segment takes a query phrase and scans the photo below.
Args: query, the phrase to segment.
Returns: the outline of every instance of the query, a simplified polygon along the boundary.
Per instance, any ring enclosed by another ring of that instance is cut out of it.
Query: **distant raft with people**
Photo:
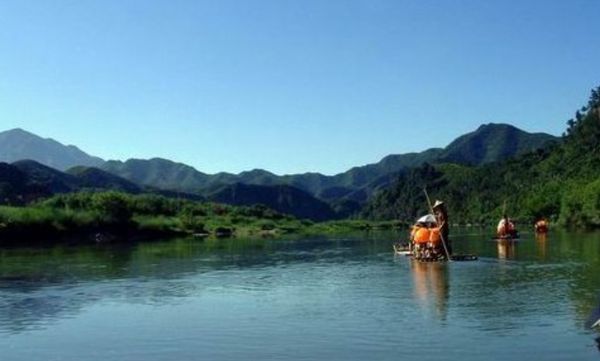
[[[504,215],[497,225],[496,234],[495,239],[500,240],[517,240],[520,238],[519,233],[516,228],[515,223],[511,219]]]
[[[549,229],[549,225],[547,220],[543,218],[539,220],[534,224],[534,229],[536,233],[548,233]]]

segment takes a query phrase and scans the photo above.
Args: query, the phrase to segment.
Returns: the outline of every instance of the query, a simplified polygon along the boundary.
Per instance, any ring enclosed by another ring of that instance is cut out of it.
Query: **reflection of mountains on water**
[[[38,327],[43,327],[66,316],[77,314],[88,305],[106,299],[118,299],[123,302],[161,305],[175,303],[179,299],[202,291],[203,285],[196,276],[205,274],[209,277],[219,277],[225,282],[253,283],[251,274],[235,272],[231,275],[239,280],[223,277],[223,271],[239,271],[260,268],[281,267],[302,263],[345,263],[365,254],[365,247],[357,247],[355,240],[328,240],[321,237],[291,242],[280,240],[271,241],[234,239],[197,241],[184,239],[133,245],[109,245],[36,249],[15,249],[3,251],[0,255],[0,332],[15,333]],[[368,248],[366,253],[375,253]]]

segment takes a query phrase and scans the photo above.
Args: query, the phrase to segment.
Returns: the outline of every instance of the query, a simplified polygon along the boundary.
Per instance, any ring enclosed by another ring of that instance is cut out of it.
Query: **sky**
[[[232,172],[261,168],[280,174],[314,171],[332,175],[357,166],[379,161],[384,156],[441,147],[486,122],[509,123],[527,131],[561,135],[574,112],[588,101],[590,89],[600,85],[600,29],[597,25],[600,0],[535,1],[423,0],[326,0],[236,0],[194,1],[100,0],[0,0],[0,131],[18,127],[67,144],[73,144],[90,154],[110,159],[163,157],[188,164],[205,173]]]

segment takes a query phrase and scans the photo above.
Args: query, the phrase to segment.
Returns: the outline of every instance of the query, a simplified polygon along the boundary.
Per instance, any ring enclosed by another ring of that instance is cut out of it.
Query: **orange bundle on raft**
[[[414,236],[413,238],[415,243],[420,244],[424,244],[430,241],[430,231],[428,228],[424,227],[417,227],[417,228],[414,232]]]
[[[432,228],[420,227],[414,227],[412,233],[414,242],[418,244],[425,244],[429,242],[433,243],[435,245],[441,244],[441,235],[439,227]]]
[[[430,231],[430,237],[429,241],[431,242],[436,246],[440,244],[441,244],[441,236],[440,227],[435,227],[437,228],[431,228]]]

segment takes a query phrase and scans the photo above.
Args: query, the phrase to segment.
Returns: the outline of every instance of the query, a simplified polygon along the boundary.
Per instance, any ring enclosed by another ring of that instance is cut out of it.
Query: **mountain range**
[[[101,166],[102,169],[137,183],[167,189],[179,190],[194,193],[203,193],[215,186],[238,183],[261,185],[274,185],[285,184],[299,188],[321,199],[328,200],[347,198],[363,203],[372,193],[372,188],[377,189],[386,184],[381,178],[388,178],[390,174],[420,165],[426,162],[433,163],[451,162],[460,164],[479,165],[504,159],[543,147],[557,138],[545,133],[527,133],[511,125],[490,123],[482,126],[473,132],[461,136],[444,148],[433,148],[417,153],[410,153],[385,156],[380,162],[357,167],[336,175],[328,176],[317,173],[308,173],[280,176],[264,170],[257,169],[236,174],[222,173],[211,175],[197,171],[193,167],[159,158],[145,160],[139,159],[131,159],[124,162],[118,161],[108,161]]]
[[[12,163],[3,165],[0,171],[11,175],[12,183],[4,181],[0,175],[0,191],[15,187],[14,179],[26,179],[25,186],[21,191],[34,190],[40,195],[90,188],[97,189],[113,189],[134,193],[146,191],[188,195],[214,201],[238,205],[263,204],[278,211],[315,220],[345,217],[355,213],[379,191],[385,189],[395,182],[406,170],[428,163],[453,163],[465,165],[479,165],[491,163],[542,148],[559,139],[544,133],[528,133],[510,125],[490,123],[458,138],[444,148],[432,148],[422,152],[390,155],[376,163],[355,167],[337,175],[329,176],[318,173],[309,173],[289,175],[277,175],[265,170],[257,169],[236,174],[229,173],[205,174],[188,165],[160,158],[144,159],[130,159],[126,161],[104,161],[100,158],[89,155],[74,146],[65,146],[52,139],[45,139],[21,129],[14,129],[0,133],[0,162]]]

